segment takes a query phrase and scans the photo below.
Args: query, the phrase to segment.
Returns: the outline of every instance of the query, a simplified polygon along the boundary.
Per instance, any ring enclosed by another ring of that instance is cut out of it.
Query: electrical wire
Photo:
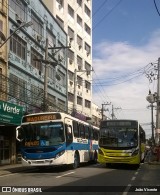
[[[156,1],[157,0],[154,0],[154,4],[157,12],[160,17],[160,13],[157,6]]]

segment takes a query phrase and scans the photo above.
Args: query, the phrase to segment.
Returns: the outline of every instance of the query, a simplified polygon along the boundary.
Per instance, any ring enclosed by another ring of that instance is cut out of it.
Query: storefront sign
[[[0,123],[4,123],[16,125],[20,125],[21,123],[21,121],[23,113],[23,107],[10,103],[2,101],[0,101]]]

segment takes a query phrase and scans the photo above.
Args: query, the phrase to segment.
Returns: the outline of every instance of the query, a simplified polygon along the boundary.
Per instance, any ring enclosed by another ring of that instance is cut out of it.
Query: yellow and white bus
[[[22,157],[22,164],[26,166],[44,166],[67,165],[72,165],[73,168],[77,168],[81,162],[97,161],[99,128],[93,126],[86,122],[73,117],[67,114],[59,112],[48,112],[44,113],[40,113],[30,114],[23,117],[22,120],[21,126],[17,127],[16,138],[21,144],[20,149]]]
[[[99,143],[98,156],[98,162],[106,164],[106,166],[110,164],[117,163],[123,163],[127,164],[138,165],[142,162],[144,161],[145,149],[145,132],[140,125],[136,120],[106,120],[102,121],[101,120],[100,131]]]

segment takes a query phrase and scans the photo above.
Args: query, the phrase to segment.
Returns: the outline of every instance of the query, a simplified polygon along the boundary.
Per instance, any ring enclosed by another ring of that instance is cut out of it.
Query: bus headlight
[[[139,152],[139,149],[136,149],[132,154],[132,156],[136,156]]]
[[[62,151],[56,154],[55,159],[59,158],[61,156],[65,153],[65,150]]]
[[[98,154],[103,155],[104,155],[104,154],[101,149],[98,149]]]

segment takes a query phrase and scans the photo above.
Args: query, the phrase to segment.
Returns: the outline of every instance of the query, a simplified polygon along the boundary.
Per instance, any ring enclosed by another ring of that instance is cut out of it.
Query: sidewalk
[[[8,174],[14,173],[21,172],[33,169],[35,167],[28,167],[22,166],[22,165],[20,162],[19,164],[7,165],[0,165],[0,176],[2,176]]]

